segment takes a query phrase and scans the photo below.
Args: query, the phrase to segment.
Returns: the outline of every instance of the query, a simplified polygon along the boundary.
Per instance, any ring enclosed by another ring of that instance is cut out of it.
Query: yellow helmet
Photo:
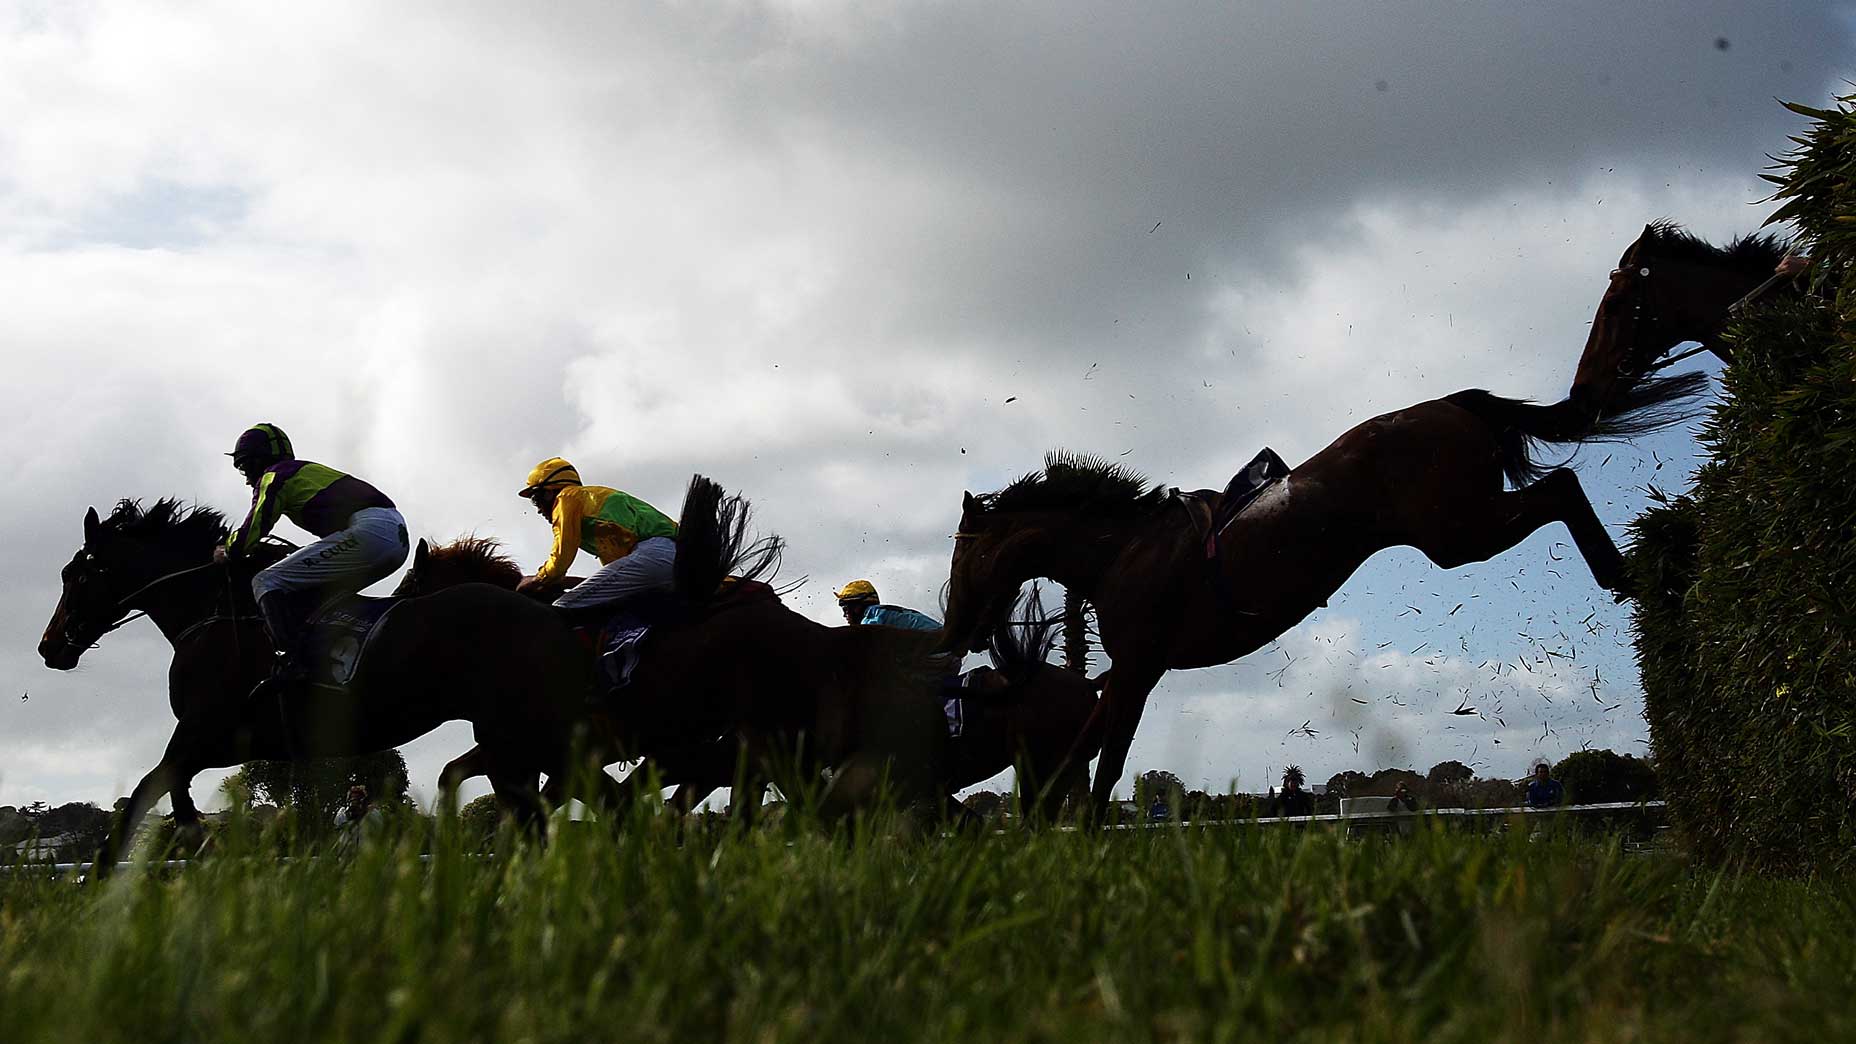
[[[562,457],[551,457],[536,465],[528,475],[527,484],[518,495],[528,499],[541,489],[554,489],[582,485],[582,481],[576,468]]]
[[[878,601],[879,597],[876,589],[870,581],[863,579],[858,579],[846,584],[837,594],[837,599],[840,604],[863,600]]]

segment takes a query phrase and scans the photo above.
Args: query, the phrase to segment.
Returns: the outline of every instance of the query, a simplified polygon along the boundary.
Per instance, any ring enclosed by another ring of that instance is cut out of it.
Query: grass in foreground
[[[1241,828],[857,842],[803,829],[678,841],[661,822],[639,816],[617,836],[593,826],[563,832],[548,849],[477,859],[445,848],[428,864],[408,845],[378,845],[349,860],[275,862],[224,851],[175,875],[125,875],[102,886],[0,876],[0,1036],[9,1041],[586,1040],[1287,1040],[1436,1041],[1851,1039],[1856,1033],[1849,976],[1856,965],[1856,885],[1693,873],[1671,856],[1627,856],[1611,845],[1435,834],[1368,840]]]

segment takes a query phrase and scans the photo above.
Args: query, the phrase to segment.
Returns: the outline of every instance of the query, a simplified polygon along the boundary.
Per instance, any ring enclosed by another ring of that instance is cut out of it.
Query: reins
[[[1776,287],[1789,280],[1796,279],[1803,272],[1776,272],[1730,305],[1726,314],[1731,317],[1739,313]],[[1695,348],[1661,359],[1646,368],[1645,373],[1653,373],[1698,354],[1711,350],[1707,345],[1699,345]],[[1646,298],[1648,284],[1646,279]]]
[[[188,568],[167,574],[147,583],[126,595],[116,600],[119,611],[129,608],[127,603],[152,589],[175,579],[203,571],[215,567],[216,563],[209,562],[203,565]],[[146,611],[129,609],[128,613],[100,631],[97,635],[97,639],[147,615]],[[94,639],[90,644],[95,645]]]

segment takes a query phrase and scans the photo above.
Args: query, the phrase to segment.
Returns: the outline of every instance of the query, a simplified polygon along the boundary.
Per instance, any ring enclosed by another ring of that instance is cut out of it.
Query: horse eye
[[[81,585],[87,582],[89,578],[88,574],[80,573],[74,578],[74,582]]]

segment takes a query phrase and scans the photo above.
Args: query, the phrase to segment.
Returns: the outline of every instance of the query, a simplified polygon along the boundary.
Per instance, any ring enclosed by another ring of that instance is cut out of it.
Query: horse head
[[[1618,395],[1664,364],[1658,361],[1682,343],[1695,342],[1726,359],[1726,349],[1717,342],[1729,320],[1731,307],[1773,279],[1775,268],[1786,253],[1787,245],[1774,236],[1747,236],[1722,247],[1713,246],[1668,222],[1653,222],[1623,252],[1597,308],[1573,382],[1572,395],[1596,415],[1604,411]]]
[[[145,511],[137,501],[122,500],[108,519],[101,519],[93,507],[84,516],[84,543],[61,572],[62,594],[37,648],[47,667],[67,671],[77,666],[82,654],[137,608],[138,597],[158,580],[186,567],[210,562],[211,549],[226,534],[222,516],[208,508],[183,509],[177,500],[163,499]]]
[[[1037,526],[1013,515],[989,511],[983,499],[965,492],[962,516],[952,555],[944,629],[943,651],[986,651],[994,631],[1008,620],[1022,583],[1033,575],[1029,570],[1032,551],[1040,542]]]

